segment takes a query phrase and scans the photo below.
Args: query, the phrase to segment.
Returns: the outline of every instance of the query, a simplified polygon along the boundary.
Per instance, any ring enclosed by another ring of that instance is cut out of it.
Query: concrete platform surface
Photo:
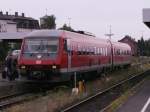
[[[150,79],[147,79],[137,90],[137,92],[125,102],[122,106],[118,108],[116,112],[150,112]]]

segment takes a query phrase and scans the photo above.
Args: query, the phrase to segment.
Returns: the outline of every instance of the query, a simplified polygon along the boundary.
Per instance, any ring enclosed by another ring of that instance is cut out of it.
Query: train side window
[[[101,48],[99,48],[99,55],[102,55],[101,50]]]
[[[78,45],[77,50],[77,55],[81,55],[81,47],[82,46]]]
[[[94,55],[98,54],[97,53],[97,49],[98,48],[94,47]]]
[[[127,55],[127,51],[125,49],[125,55]]]
[[[117,49],[116,54],[119,55],[120,55],[120,51],[121,50]]]
[[[120,49],[120,55],[124,54],[123,53],[122,49],[121,51]]]
[[[87,54],[88,56],[89,54],[89,48],[88,46],[86,50]]]
[[[73,51],[73,50],[70,51],[71,53],[72,56],[74,54]]]
[[[77,51],[77,54],[80,55],[81,55],[81,51]]]
[[[105,55],[105,57],[107,53],[106,52],[106,48],[104,48]]]
[[[100,48],[100,53],[102,56],[102,48]]]
[[[106,57],[108,53],[107,54],[108,51],[106,47]]]
[[[104,48],[102,48],[102,54],[104,57],[105,52],[104,54]]]
[[[103,56],[105,56],[105,48],[103,48]]]

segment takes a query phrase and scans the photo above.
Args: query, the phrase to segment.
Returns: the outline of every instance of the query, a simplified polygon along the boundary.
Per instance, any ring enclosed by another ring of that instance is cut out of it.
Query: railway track
[[[0,110],[2,110],[11,106],[14,105],[21,103],[25,101],[31,100],[31,98],[35,98],[39,95],[36,94],[40,94],[45,93],[46,89],[47,88],[42,89],[44,88],[32,88],[34,89],[29,88],[29,90],[27,90],[20,92],[8,95],[2,96],[0,98]]]
[[[17,104],[25,100],[26,94],[29,94],[26,92],[20,92],[22,93],[17,93],[13,94],[0,97],[0,108],[1,110],[6,108],[15,104]]]
[[[11,106],[21,103],[25,101],[29,101],[30,100],[39,97],[37,96],[43,94],[46,95],[45,93],[49,90],[52,90],[59,87],[61,85],[59,84],[54,84],[50,86],[49,84],[45,84],[43,83],[42,87],[40,82],[39,85],[37,85],[38,83],[35,84],[28,84],[25,86],[30,86],[28,88],[24,87],[26,88],[20,91],[16,91],[16,93],[7,95],[0,96],[0,110],[2,110]]]
[[[132,86],[132,87],[142,80],[143,79],[149,75],[146,75],[150,73],[150,70],[146,70],[148,71],[145,71],[129,78],[118,83],[109,88],[99,92],[77,103],[65,108],[66,109],[61,110],[61,112],[101,112],[105,111],[103,109],[107,106],[114,100],[120,96],[121,96],[122,93],[125,92],[124,88],[128,85]]]

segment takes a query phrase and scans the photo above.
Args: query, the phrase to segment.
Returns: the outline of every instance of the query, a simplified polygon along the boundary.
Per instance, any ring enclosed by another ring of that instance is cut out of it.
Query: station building
[[[129,36],[127,34],[125,37],[118,41],[120,42],[128,44],[131,48],[131,52],[133,56],[137,56],[138,54],[138,46],[136,41]]]
[[[34,19],[30,17],[25,17],[25,14],[23,13],[20,15],[18,15],[18,11],[17,13],[16,11],[14,15],[11,15],[7,12],[4,14],[1,10],[0,15],[0,32],[5,32],[3,33],[10,32],[29,32],[36,29],[39,29],[39,24],[38,20]]]
[[[20,45],[22,41],[22,38],[30,32],[34,30],[36,30],[40,28],[39,23],[39,21],[35,19],[30,17],[26,17],[24,13],[23,13],[19,15],[18,12],[15,12],[14,15],[7,13],[9,12],[3,13],[5,12],[0,11],[0,44],[3,44],[0,46],[4,46],[2,45],[6,43],[11,46],[9,47],[12,48],[13,48],[14,45],[19,43]]]
[[[0,41],[7,41],[12,42],[21,41],[24,36],[30,32],[34,30],[36,30],[40,28],[39,23],[39,21],[35,19],[30,17],[26,17],[24,13],[23,13],[19,15],[18,12],[15,12],[14,15],[7,13],[9,12],[3,13],[1,10],[0,13]]]

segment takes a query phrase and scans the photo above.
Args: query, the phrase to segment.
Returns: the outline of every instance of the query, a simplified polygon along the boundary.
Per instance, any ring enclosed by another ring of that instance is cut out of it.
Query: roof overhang
[[[30,32],[6,32],[4,33],[0,33],[0,42],[3,41],[14,42],[18,42],[22,41],[22,39]]]

